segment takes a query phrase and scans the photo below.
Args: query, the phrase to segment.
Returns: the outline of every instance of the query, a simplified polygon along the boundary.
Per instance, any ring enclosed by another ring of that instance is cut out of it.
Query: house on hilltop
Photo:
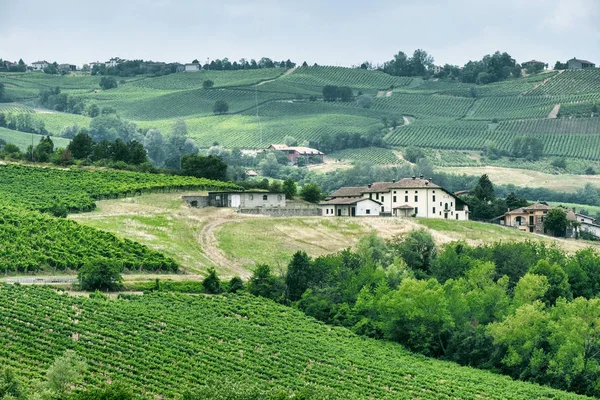
[[[104,63],[105,67],[108,68],[112,68],[116,67],[119,63],[124,61],[117,57],[116,58],[112,58],[108,61]]]
[[[530,68],[542,70],[546,67],[547,64],[542,61],[538,61],[538,60],[533,59],[528,61],[521,63],[522,68],[526,69],[530,69]]]
[[[187,72],[196,72],[200,71],[200,64],[196,63],[186,63],[184,67],[184,71]]]
[[[574,58],[567,61],[567,68],[577,70],[575,69],[595,68],[595,64],[590,61]]]
[[[76,65],[68,64],[62,64],[58,65],[59,72],[74,72],[77,70],[77,66]]]
[[[522,231],[542,234],[545,232],[543,223],[548,211],[552,209],[552,207],[539,203],[536,204],[507,211],[504,215],[497,218],[498,222],[502,225],[513,227]]]
[[[31,64],[31,69],[34,71],[42,71],[50,64],[46,61],[37,61]]]
[[[402,217],[415,217],[466,220],[470,219],[468,205],[461,199],[449,191],[433,183],[431,179],[425,179],[421,177],[404,178],[398,181],[386,182],[377,182],[361,187],[343,187],[334,192],[323,202],[319,203],[323,216],[335,216],[386,215]],[[377,204],[378,212],[372,212],[373,204]],[[372,202],[363,202],[368,199]]]
[[[285,154],[292,164],[297,164],[298,158],[302,157],[305,158],[307,163],[308,163],[310,157],[316,156],[320,159],[320,163],[324,161],[324,153],[316,149],[311,148],[307,147],[297,146],[288,146],[284,144],[273,144],[267,149],[270,150],[280,151]]]

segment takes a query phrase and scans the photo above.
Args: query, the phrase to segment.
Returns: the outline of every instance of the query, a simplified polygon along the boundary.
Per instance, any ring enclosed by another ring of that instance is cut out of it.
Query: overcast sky
[[[232,60],[268,57],[278,60],[289,58],[296,62],[351,66],[366,60],[378,63],[388,60],[400,50],[410,53],[417,48],[424,49],[434,56],[436,64],[463,64],[470,59],[477,59],[496,50],[506,51],[520,62],[534,58],[553,64],[557,60],[566,60],[575,56],[600,64],[600,0],[295,0],[291,1],[253,0],[94,0],[0,0],[0,58],[16,61],[21,57],[28,63],[41,59],[81,65],[93,61],[105,61],[112,57],[186,62],[227,57]]]

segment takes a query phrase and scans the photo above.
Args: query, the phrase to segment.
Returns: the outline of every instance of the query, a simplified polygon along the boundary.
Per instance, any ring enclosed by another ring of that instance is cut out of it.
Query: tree
[[[271,269],[268,265],[260,264],[255,269],[252,276],[249,281],[248,288],[249,293],[254,295],[263,297],[278,301],[283,301],[286,289],[285,283],[282,279],[271,274]]]
[[[550,306],[555,304],[556,300],[560,297],[564,298],[568,300],[572,299],[572,294],[567,275],[563,269],[556,263],[551,263],[547,260],[539,260],[537,264],[530,269],[530,273],[546,277],[549,286],[543,298],[546,304]]]
[[[237,293],[238,291],[242,291],[244,288],[244,284],[242,279],[238,276],[234,276],[230,281],[228,287],[228,292],[231,293]]]
[[[352,100],[353,98],[353,92],[351,88],[346,86],[342,87],[339,87],[337,91],[338,96],[342,102],[348,102]]]
[[[373,101],[373,97],[369,95],[365,94],[358,96],[357,102],[358,106],[366,109],[371,108]]]
[[[5,91],[5,87],[4,83],[0,83],[0,102],[2,102],[4,101]]]
[[[552,166],[556,168],[562,169],[566,169],[567,168],[567,164],[565,159],[563,158],[555,158],[551,163]]]
[[[94,103],[93,103],[88,106],[86,111],[89,117],[93,118],[97,117],[100,113],[100,109],[98,105]]]
[[[297,193],[297,185],[296,183],[293,179],[289,178],[284,181],[282,186],[282,190],[285,195],[287,200],[292,200]]]
[[[404,152],[404,158],[408,161],[413,163],[417,163],[420,159],[425,158],[425,154],[423,150],[419,148],[412,146],[408,146]]]
[[[91,156],[93,151],[93,147],[94,143],[91,137],[85,133],[81,132],[74,137],[67,147],[71,154],[74,159],[85,159]]]
[[[107,290],[111,291],[119,288],[122,282],[122,278],[120,274],[122,268],[115,262],[107,259],[105,260],[89,261],[80,268],[78,272],[78,279],[80,287],[83,290],[89,291],[100,290]]]
[[[436,257],[437,253],[435,242],[431,234],[423,229],[411,231],[402,238],[397,235],[390,240],[389,245],[393,253],[403,259],[409,267],[416,271],[429,273],[431,264]]]
[[[210,294],[218,294],[222,292],[220,280],[216,272],[215,268],[211,267],[208,270],[208,275],[203,279],[202,283],[205,291]]]
[[[338,92],[339,88],[337,86],[331,85],[327,85],[322,88],[322,93],[324,100],[324,101],[331,102],[336,101],[338,97]]]
[[[556,208],[550,210],[545,217],[544,222],[544,230],[551,232],[553,236],[561,237],[565,236],[567,227],[567,216],[565,212],[560,209]]]
[[[295,301],[299,300],[304,292],[308,287],[310,277],[311,273],[310,268],[310,259],[304,251],[299,251],[294,254],[292,259],[288,266],[287,273],[286,272],[285,282],[287,286],[287,296],[290,301]]]
[[[71,386],[80,382],[83,374],[87,367],[85,362],[72,350],[67,350],[62,357],[57,358],[49,368],[46,374],[47,384],[47,388],[57,395],[57,398],[66,398],[66,394],[70,391]]]
[[[100,80],[99,86],[104,90],[108,90],[114,88],[118,86],[116,78],[112,76],[103,76]]]
[[[529,202],[523,198],[522,198],[518,196],[513,192],[511,192],[506,196],[505,200],[506,206],[511,210],[513,210],[521,207],[525,207],[529,205]]]
[[[213,112],[216,114],[223,114],[229,111],[229,107],[228,103],[223,100],[219,100],[215,102],[213,108]]]
[[[487,174],[483,174],[480,178],[476,186],[473,191],[474,196],[478,199],[484,202],[493,201],[495,198],[495,194],[493,185],[489,178]]]
[[[146,133],[144,140],[144,146],[148,153],[148,156],[152,161],[155,165],[161,166],[165,160],[166,156],[165,147],[165,143],[164,138],[160,130],[155,128],[150,128]]]
[[[204,80],[203,83],[203,88],[205,89],[209,89],[213,87],[214,86],[214,82],[211,80]]]
[[[301,190],[300,194],[303,199],[308,202],[314,203],[318,202],[321,198],[322,193],[320,187],[315,184],[309,183],[303,186]]]
[[[192,154],[184,154],[181,158],[181,167],[182,171],[185,175],[216,180],[225,180],[227,175],[227,164],[223,162],[221,158],[217,156],[204,156]]]
[[[21,384],[14,373],[14,371],[10,367],[6,367],[0,371],[0,399],[6,400],[23,399],[26,397]]]

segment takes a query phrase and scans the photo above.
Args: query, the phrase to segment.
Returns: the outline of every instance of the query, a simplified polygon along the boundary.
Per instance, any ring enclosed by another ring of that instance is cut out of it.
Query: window
[[[384,197],[382,194],[381,198],[381,202],[384,202]]]
[[[372,193],[369,193],[369,199],[372,199]]]
[[[453,202],[452,203],[451,201],[450,206],[453,207]]]
[[[393,196],[393,201],[394,203],[397,202],[397,197],[395,196]]]
[[[405,191],[405,194],[408,194],[408,191]]]
[[[408,201],[408,196],[405,196],[405,202],[408,203],[409,199]]]
[[[459,220],[459,214],[456,214],[456,220]]]
[[[326,209],[326,214],[329,214],[329,209]]]
[[[415,195],[414,197],[414,201],[417,202],[418,202],[418,195]]]
[[[393,194],[396,194],[396,191],[393,191]]]
[[[415,207],[415,215],[418,215],[418,207]]]
[[[252,200],[253,200],[253,195],[251,195],[253,194],[249,195],[249,199]]]
[[[376,200],[379,200],[379,193],[376,193]]]
[[[221,199],[220,195],[216,195],[218,196],[215,196],[215,200],[220,200]]]
[[[366,209],[366,214],[370,214],[371,209],[370,211],[370,209]]]
[[[436,196],[434,194],[432,197],[432,201],[435,201],[436,200]]]
[[[268,195],[263,195],[263,199],[264,201],[268,200]]]
[[[436,209],[437,208],[433,207],[433,211],[432,211],[434,215],[436,213]]]
[[[440,202],[440,208],[442,206],[442,202]]]
[[[278,200],[282,200],[282,195],[278,195]]]
[[[381,209],[381,213],[385,212],[384,211],[384,207],[382,205]]]

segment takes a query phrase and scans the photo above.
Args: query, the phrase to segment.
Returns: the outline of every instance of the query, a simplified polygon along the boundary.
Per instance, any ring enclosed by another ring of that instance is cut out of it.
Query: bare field
[[[600,175],[581,175],[563,174],[555,175],[531,170],[507,168],[503,167],[486,166],[482,167],[447,167],[437,168],[436,171],[454,174],[463,174],[480,176],[486,173],[494,184],[511,184],[522,187],[540,187],[552,190],[572,192],[576,190],[584,187],[586,183],[591,183],[595,185],[600,185]]]

